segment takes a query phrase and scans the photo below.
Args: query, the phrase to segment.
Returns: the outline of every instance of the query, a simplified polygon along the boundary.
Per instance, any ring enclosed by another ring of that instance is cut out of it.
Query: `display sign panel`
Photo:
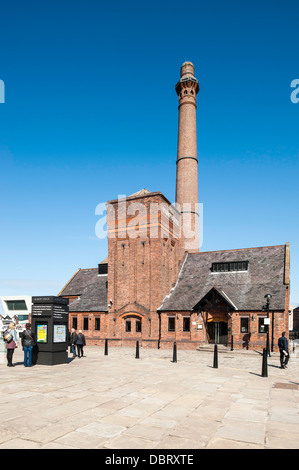
[[[60,325],[54,324],[53,327],[53,343],[61,343],[66,342],[66,325]]]
[[[38,324],[37,327],[37,342],[40,343],[47,343],[47,324]]]

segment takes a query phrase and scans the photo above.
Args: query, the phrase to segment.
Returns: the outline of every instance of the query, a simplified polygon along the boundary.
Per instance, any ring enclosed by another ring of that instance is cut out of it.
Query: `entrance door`
[[[209,322],[208,325],[208,330],[209,342],[215,344],[227,344],[227,331],[228,333],[227,326],[227,322]]]

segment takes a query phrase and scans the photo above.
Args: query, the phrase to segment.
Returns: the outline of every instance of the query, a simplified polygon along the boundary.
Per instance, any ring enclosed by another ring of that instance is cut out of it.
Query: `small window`
[[[183,320],[183,331],[188,332],[190,331],[190,317],[184,317]]]
[[[96,331],[100,331],[100,317],[96,317],[95,320],[95,329]]]
[[[77,317],[73,317],[72,320],[72,326],[76,331],[77,329]]]
[[[141,320],[136,320],[136,332],[141,332],[142,327]]]
[[[175,317],[169,317],[168,320],[168,331],[170,332],[174,332],[175,330]]]
[[[259,318],[259,333],[265,333],[267,331],[266,326],[265,324],[264,326],[264,318]]]
[[[249,329],[249,327],[248,329],[249,321],[248,317],[246,318],[241,318],[241,333],[248,333]]]
[[[126,322],[126,332],[131,332],[131,322],[132,321],[128,320]]]
[[[84,317],[83,322],[83,328],[84,330],[88,330],[89,328],[89,324],[88,317]]]

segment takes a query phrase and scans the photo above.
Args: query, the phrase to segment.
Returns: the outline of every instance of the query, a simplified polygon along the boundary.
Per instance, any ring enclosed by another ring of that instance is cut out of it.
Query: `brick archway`
[[[142,327],[144,316],[137,312],[127,312],[119,316],[121,324],[121,332],[122,340],[142,340]]]

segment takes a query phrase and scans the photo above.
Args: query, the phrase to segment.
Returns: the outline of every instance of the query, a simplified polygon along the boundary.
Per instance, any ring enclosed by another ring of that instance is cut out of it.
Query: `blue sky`
[[[107,241],[95,237],[96,206],[121,194],[131,194],[143,188],[160,191],[174,203],[178,120],[177,98],[174,87],[179,78],[180,65],[187,60],[193,61],[200,86],[197,115],[199,172],[199,201],[203,204],[204,216],[203,251],[273,245],[291,242],[291,303],[299,304],[298,181],[299,159],[299,105],[291,102],[291,81],[299,78],[298,1],[199,1],[186,4],[174,1],[42,1],[1,1],[0,32],[0,78],[5,84],[5,103],[0,105],[1,202],[0,207],[0,295],[56,295],[78,268],[94,267],[107,255]]]

